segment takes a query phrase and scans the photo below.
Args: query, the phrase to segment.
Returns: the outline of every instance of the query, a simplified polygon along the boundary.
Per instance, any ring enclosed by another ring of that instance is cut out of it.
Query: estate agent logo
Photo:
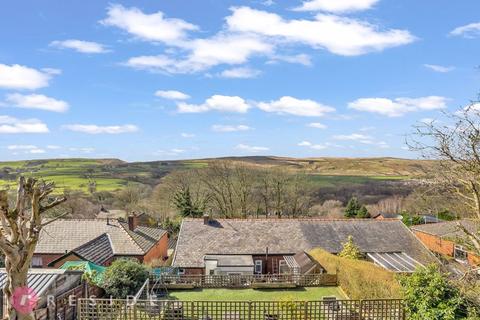
[[[38,301],[38,296],[32,288],[26,287],[19,287],[14,290],[11,300],[12,305],[16,311],[22,314],[28,314],[32,312],[35,308]]]

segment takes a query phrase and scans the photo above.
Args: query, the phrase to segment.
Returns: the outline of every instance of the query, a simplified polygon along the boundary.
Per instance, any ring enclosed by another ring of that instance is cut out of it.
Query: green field
[[[92,182],[96,185],[96,191],[114,191],[120,189],[130,182],[155,186],[161,178],[174,170],[183,169],[202,168],[215,159],[139,162],[128,163],[117,159],[53,159],[49,160],[36,160],[0,162],[0,188],[14,187],[19,175],[32,176],[42,179],[55,182],[59,192],[65,189],[76,190],[87,192]],[[284,170],[302,172],[307,174],[311,183],[319,187],[332,187],[346,185],[362,185],[372,181],[397,181],[425,175],[433,162],[427,161],[386,158],[357,159],[337,158],[326,158],[302,159],[271,157],[241,157],[239,158],[222,158],[229,160],[237,161],[256,168],[280,168]]]
[[[311,287],[307,288],[288,289],[280,290],[269,290],[265,289],[261,290],[255,289],[206,289],[186,290],[170,291],[168,298],[173,300],[190,301],[252,301],[297,300],[301,301],[314,300],[320,300],[326,296],[334,296],[340,299],[345,298],[341,292],[337,287]]]

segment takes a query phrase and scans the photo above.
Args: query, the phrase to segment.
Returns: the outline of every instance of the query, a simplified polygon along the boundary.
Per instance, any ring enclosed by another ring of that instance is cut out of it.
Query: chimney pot
[[[134,231],[135,229],[138,225],[138,217],[135,215],[129,215],[128,218],[128,227],[130,231]]]

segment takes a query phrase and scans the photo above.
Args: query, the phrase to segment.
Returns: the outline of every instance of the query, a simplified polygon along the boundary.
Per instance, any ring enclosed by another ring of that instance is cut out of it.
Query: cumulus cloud
[[[271,112],[281,114],[288,114],[292,115],[301,116],[315,117],[324,116],[326,113],[335,111],[335,109],[331,107],[317,102],[312,100],[306,99],[299,99],[292,97],[288,96],[284,96],[277,100],[272,101],[268,102],[260,102],[257,104],[258,108],[266,112]]]
[[[323,11],[337,13],[349,12],[366,10],[372,8],[379,0],[322,0],[309,0],[303,2],[301,6],[294,9],[294,10],[299,11]]]
[[[16,94],[8,94],[5,101],[17,107],[22,108],[33,109],[37,109],[56,112],[63,112],[67,111],[69,107],[68,103],[62,100],[58,100],[41,94],[27,94],[29,95],[14,93]]]
[[[49,130],[46,124],[37,119],[18,119],[10,116],[0,115],[0,133],[5,134],[28,133],[48,133]]]
[[[256,153],[271,150],[267,147],[257,146],[253,146],[245,144],[239,144],[234,148],[236,149],[244,152],[251,153]]]
[[[84,133],[91,134],[114,134],[129,133],[138,131],[138,127],[134,125],[129,124],[125,125],[103,126],[94,125],[90,124],[89,125],[79,124],[72,124],[68,125],[64,125],[63,128],[71,131]]]
[[[306,126],[319,129],[326,129],[327,127],[327,126],[321,123],[315,122],[314,123],[310,123]]]
[[[177,104],[178,112],[183,113],[198,113],[210,111],[231,112],[242,113],[246,113],[250,107],[244,99],[240,97],[236,96],[213,95],[213,96],[209,98],[202,104],[189,104],[181,102]]]
[[[306,54],[297,54],[295,55],[275,55],[269,58],[271,59],[267,62],[267,63],[271,64],[279,62],[285,62],[295,64],[299,64],[307,66],[311,66],[312,65],[311,56],[310,56]]]
[[[252,129],[252,128],[246,125],[218,125],[218,124],[212,126],[212,130],[216,132],[228,132],[247,131]]]
[[[462,26],[456,28],[450,32],[450,35],[455,36],[462,36],[466,38],[475,38],[479,36],[480,36],[480,22],[475,22],[477,23],[472,23]]]
[[[174,90],[159,90],[155,92],[155,96],[171,100],[186,100],[190,98],[190,96],[182,92]]]
[[[238,78],[243,79],[250,78],[254,78],[261,74],[261,71],[254,69],[246,67],[237,67],[239,68],[234,68],[225,70],[220,73],[220,76],[226,78]]]
[[[409,31],[397,29],[382,30],[377,26],[361,20],[327,14],[317,14],[313,20],[301,19],[286,20],[277,14],[245,7],[232,8],[233,14],[225,19],[230,30],[238,32],[253,33],[267,37],[277,38],[292,43],[299,43],[308,45],[314,48],[323,48],[335,54],[347,56],[360,55],[410,43],[416,39]]]
[[[361,111],[369,112],[391,117],[397,117],[402,116],[409,112],[422,111],[437,110],[446,108],[448,99],[441,96],[425,96],[427,97],[409,98],[404,97],[392,99],[384,98],[361,98],[351,102],[348,104],[349,108]]]
[[[108,7],[107,12],[107,17],[100,22],[107,26],[111,26],[119,28],[140,39],[148,41],[165,42],[163,43],[171,44],[182,41],[186,38],[188,31],[198,30],[198,27],[181,19],[170,18],[166,18],[163,12],[159,11],[155,13],[149,14],[144,13],[139,9],[134,7],[128,8],[118,4],[113,4]]]
[[[191,138],[195,137],[195,134],[189,133],[181,133],[181,137],[186,138]]]
[[[451,66],[446,66],[430,64],[424,64],[424,67],[436,72],[443,73],[447,73],[454,70],[455,68]]]
[[[353,141],[369,145],[374,145],[381,148],[389,148],[388,144],[384,141],[379,141],[373,137],[368,135],[357,133],[351,133],[353,134],[343,135],[336,135],[332,137],[337,140],[349,141]]]
[[[52,75],[52,73],[48,71],[34,69],[29,67],[16,64],[10,65],[0,64],[0,88],[15,89],[22,89],[33,90],[48,86]]]
[[[83,53],[95,54],[102,53],[106,53],[110,51],[102,44],[96,42],[86,41],[75,39],[67,39],[69,40],[64,40],[60,41],[58,40],[50,42],[50,46],[62,49],[72,49],[78,52]]]
[[[298,142],[298,146],[307,147],[314,150],[322,150],[327,148],[328,146],[325,144],[314,144],[308,141],[303,141],[299,143]]]

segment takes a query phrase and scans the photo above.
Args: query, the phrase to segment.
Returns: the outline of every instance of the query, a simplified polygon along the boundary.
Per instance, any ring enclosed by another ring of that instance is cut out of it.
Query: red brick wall
[[[204,268],[184,268],[184,274],[187,275],[203,275],[205,272]]]
[[[150,262],[155,259],[166,259],[168,256],[168,237],[167,233],[165,233],[155,246],[150,249],[145,255],[143,260],[146,263]]]
[[[49,263],[61,257],[64,254],[34,254],[34,257],[42,257],[42,266],[43,268],[47,268]]]
[[[417,238],[427,247],[432,251],[441,254],[452,257],[454,256],[454,249],[455,245],[453,241],[446,240],[436,236],[413,230]],[[480,257],[470,252],[469,252],[467,256],[468,263],[471,265],[480,265]]]

